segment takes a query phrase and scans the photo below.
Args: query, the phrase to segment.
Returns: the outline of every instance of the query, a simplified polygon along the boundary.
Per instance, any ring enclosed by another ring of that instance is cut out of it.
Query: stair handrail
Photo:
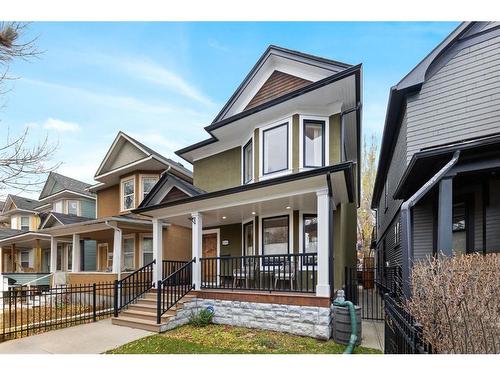
[[[161,316],[175,305],[187,294],[194,288],[192,280],[192,264],[196,262],[196,258],[193,259],[180,268],[157,283],[157,324],[161,324]],[[180,283],[184,281],[184,285]]]

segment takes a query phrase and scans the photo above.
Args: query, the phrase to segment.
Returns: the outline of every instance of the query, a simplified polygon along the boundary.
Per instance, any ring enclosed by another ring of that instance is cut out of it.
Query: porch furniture
[[[290,290],[294,291],[293,283],[295,279],[295,265],[293,261],[289,262],[285,262],[279,266],[278,270],[274,274],[274,288],[277,289],[277,285],[279,281],[289,281],[290,285]]]
[[[250,286],[250,281],[255,280],[256,270],[256,264],[255,259],[245,259],[245,265],[239,269],[233,270],[233,289],[237,286],[239,281],[245,281],[245,286],[247,290]]]

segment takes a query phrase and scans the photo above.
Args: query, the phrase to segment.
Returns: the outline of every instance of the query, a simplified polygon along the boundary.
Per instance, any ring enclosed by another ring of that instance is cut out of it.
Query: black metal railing
[[[66,285],[49,288],[45,286],[32,286],[14,287],[0,294],[0,342],[32,335],[52,330],[95,321],[112,315],[114,310],[114,295],[115,291],[113,282],[76,285]]]
[[[193,273],[193,269],[192,265],[197,259],[193,259],[157,283],[157,323],[160,324],[162,315],[171,308],[182,298],[194,288],[192,275]]]
[[[166,278],[167,277],[188,263],[188,261],[181,261],[167,260],[163,260],[162,263],[162,279]]]
[[[407,310],[404,305],[398,297],[388,293],[384,295],[385,309],[384,344],[384,354],[428,354],[432,353],[432,348],[422,338],[422,331],[421,327]]]
[[[208,289],[219,289],[291,292],[315,293],[317,280],[317,253],[303,253],[297,254],[263,255],[227,257],[212,257],[200,259],[201,263],[201,288]]]
[[[117,318],[119,311],[128,305],[134,302],[153,287],[153,266],[156,262],[154,259],[153,261],[139,269],[131,274],[120,280],[115,280],[115,291],[114,296],[115,300],[114,307],[115,308],[114,315]]]

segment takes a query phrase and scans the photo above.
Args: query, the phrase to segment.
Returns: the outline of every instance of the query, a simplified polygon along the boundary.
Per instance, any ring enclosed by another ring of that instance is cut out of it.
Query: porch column
[[[57,268],[57,241],[56,237],[52,236],[51,237],[51,243],[50,262],[50,273],[52,273],[56,272]]]
[[[41,250],[40,239],[36,239],[35,241],[34,258],[34,268],[35,272],[41,272]]]
[[[155,264],[153,264],[153,281],[155,285],[164,278],[162,273],[163,267],[162,263],[163,261],[163,228],[161,220],[154,218],[152,219],[153,233],[153,256],[155,260]]]
[[[451,256],[452,254],[453,241],[452,232],[452,220],[453,198],[453,177],[447,177],[442,179],[439,183],[438,213],[437,240],[437,248],[438,254],[441,253],[446,256]]]
[[[73,234],[72,245],[72,267],[71,272],[79,272],[81,269],[81,252],[80,235],[78,234]]]
[[[193,274],[192,281],[195,286],[195,290],[201,290],[201,264],[200,259],[202,255],[202,239],[203,219],[202,214],[198,212],[191,214],[192,224],[192,257],[197,259],[192,266]]]
[[[328,190],[324,189],[316,192],[317,198],[317,227],[318,233],[317,256],[317,276],[316,295],[322,297],[330,297],[329,272],[329,201]]]
[[[0,273],[1,275],[4,271],[3,266],[3,251],[1,246],[0,249]],[[1,279],[0,281],[1,283]]]
[[[112,272],[116,274],[117,274],[118,281],[121,277],[121,270],[122,242],[122,233],[121,229],[117,228],[114,229],[113,250],[113,259]]]
[[[16,248],[15,244],[12,244],[11,247],[11,263],[12,269],[11,267],[11,272],[15,272],[17,271],[16,258]]]

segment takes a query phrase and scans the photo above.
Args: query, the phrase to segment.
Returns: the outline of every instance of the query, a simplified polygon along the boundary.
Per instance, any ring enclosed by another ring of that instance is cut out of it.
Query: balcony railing
[[[218,257],[201,258],[201,288],[208,289],[243,290],[291,292],[315,293],[317,280],[317,253],[304,253],[300,254],[258,255],[252,256]]]

